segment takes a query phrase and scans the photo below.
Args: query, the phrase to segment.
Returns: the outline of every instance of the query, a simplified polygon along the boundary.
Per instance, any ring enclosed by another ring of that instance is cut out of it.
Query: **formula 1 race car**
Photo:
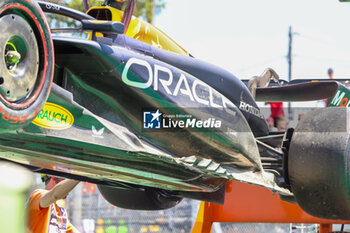
[[[158,210],[173,207],[184,197],[219,203],[224,203],[224,184],[229,180],[236,180],[265,187],[279,194],[282,199],[297,203],[311,215],[333,219],[350,219],[350,171],[349,120],[350,90],[340,82],[331,80],[312,82],[286,82],[282,85],[273,85],[270,79],[278,80],[278,76],[272,69],[268,69],[261,75],[244,82],[225,70],[196,59],[156,27],[132,16],[134,7],[134,0],[128,0],[123,13],[116,1],[108,0],[102,6],[89,8],[86,14],[63,6],[44,1],[22,0],[1,0],[0,5],[0,52],[3,56],[0,68],[0,158],[20,164],[36,172],[96,183],[103,196],[113,205],[130,209]],[[317,108],[304,115],[295,127],[282,132],[269,132],[269,128],[257,102],[307,101],[329,99],[327,108]],[[69,18],[79,24],[79,28],[49,28],[44,12]],[[83,33],[87,38],[76,38]]]

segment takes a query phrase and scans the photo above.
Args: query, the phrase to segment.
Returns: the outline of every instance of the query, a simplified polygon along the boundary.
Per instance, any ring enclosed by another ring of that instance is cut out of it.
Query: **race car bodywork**
[[[44,97],[34,100],[25,107],[19,106],[17,111],[32,108],[25,122],[19,124],[22,114],[10,113],[16,104],[26,103],[27,99],[36,92],[36,84],[31,84],[28,94],[11,97],[4,96],[1,109],[0,157],[23,165],[37,172],[52,174],[97,183],[102,194],[112,203],[122,207],[136,209],[162,209],[174,206],[184,197],[223,203],[224,199],[223,191],[225,182],[231,179],[263,186],[290,200],[295,197],[300,205],[316,216],[347,219],[350,212],[347,207],[343,212],[334,214],[332,208],[325,214],[322,206],[315,211],[304,205],[305,193],[301,191],[305,180],[311,180],[299,168],[297,157],[305,154],[312,147],[316,155],[310,156],[310,160],[321,154],[317,147],[307,144],[301,146],[305,131],[316,141],[324,136],[314,136],[318,126],[308,127],[315,118],[313,114],[301,121],[294,137],[293,129],[278,133],[271,133],[263,115],[255,101],[303,101],[329,98],[329,105],[346,105],[343,100],[350,92],[344,85],[334,81],[294,84],[277,87],[263,88],[275,74],[269,69],[262,77],[253,77],[247,85],[229,72],[215,66],[196,59],[159,30],[135,18],[125,22],[122,12],[108,6],[92,8],[85,14],[55,4],[38,1],[44,11],[67,16],[80,21],[82,25],[80,29],[60,29],[51,31],[63,33],[81,31],[90,31],[90,40],[70,37],[53,36],[51,54],[39,56],[38,74],[54,70],[53,83],[37,93]],[[340,158],[331,169],[338,168],[349,156],[349,135],[346,122],[349,117],[347,108],[317,112],[317,116],[325,118],[323,133],[330,134],[332,123],[327,122],[334,111],[338,113],[336,123],[342,138],[338,142],[324,143],[332,153],[338,153]],[[23,0],[8,0],[0,5],[2,21],[22,10],[28,8],[37,13],[29,25],[35,32],[37,18],[46,19],[37,5]],[[8,48],[4,51],[6,63],[1,72],[13,74],[21,65],[23,54],[17,55],[17,49]],[[49,43],[39,37],[38,47],[32,50],[42,53]],[[15,48],[19,47],[17,40],[11,40],[15,35],[8,35],[3,41],[6,46],[13,42]],[[44,79],[39,75],[35,83],[46,82],[51,84],[51,74],[44,75]],[[139,194],[146,196],[149,204],[127,201],[139,199]],[[333,178],[346,177],[349,172],[345,169]],[[11,84],[11,90],[24,89],[18,84]],[[310,191],[319,191],[309,183]],[[51,65],[46,61],[52,56],[54,60]],[[6,93],[6,88],[0,85],[2,93]],[[17,60],[9,59],[15,53]],[[50,39],[50,32],[43,33]],[[38,28],[46,27],[43,22]],[[344,188],[344,183],[337,188]],[[329,193],[338,192],[330,189]],[[290,174],[288,168],[295,173]],[[0,21],[0,28],[4,27]]]

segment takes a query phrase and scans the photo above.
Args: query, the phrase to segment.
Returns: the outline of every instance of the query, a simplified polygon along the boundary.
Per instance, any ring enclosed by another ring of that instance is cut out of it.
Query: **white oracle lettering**
[[[154,90],[158,91],[158,80],[162,85],[164,89],[165,89],[168,94],[172,94],[168,87],[172,84],[173,80],[173,74],[170,69],[166,68],[167,67],[160,66],[156,64],[154,66]],[[168,80],[160,79],[159,78],[159,71],[161,71],[168,74]]]
[[[199,84],[200,85],[203,87],[208,88],[208,92],[210,88],[210,87],[204,83],[200,81],[197,79],[195,79],[192,85],[192,91],[194,98],[196,101],[205,105],[209,106],[209,101],[204,99],[198,97],[200,96],[197,95],[196,88]]]
[[[225,97],[226,96],[221,95],[222,99],[222,104],[224,108],[227,108],[228,106],[235,107],[235,106],[230,100]]]
[[[332,101],[331,104],[338,106],[339,106],[341,101],[345,95],[345,92],[340,92],[342,91],[338,90],[335,96],[334,96]]]
[[[210,106],[216,108],[223,107],[215,103],[214,102],[213,89],[211,88],[209,88],[209,96]]]
[[[183,74],[182,73],[179,79],[177,84],[173,93],[174,96],[177,96],[179,91],[183,94],[186,95],[188,95],[193,102],[194,100],[194,99],[192,95],[191,90],[188,83],[185,75]],[[183,83],[185,87],[185,89],[181,88],[182,84]]]
[[[154,63],[154,67],[149,63],[147,61],[136,58],[131,58],[127,61],[122,74],[122,80],[125,84],[142,89],[150,88],[153,84],[153,88],[156,92],[162,86],[168,95],[178,96],[179,92],[184,95],[187,95],[191,100],[204,105],[213,107],[217,108],[222,107],[227,107],[228,105],[235,106],[231,101],[226,98],[220,93],[216,92],[212,87],[208,85],[204,82],[196,78],[192,79],[181,73],[179,78],[177,81],[174,91],[170,89],[171,85],[175,82],[174,77],[172,70],[166,67]],[[148,71],[144,72],[144,77],[148,75],[147,80],[141,80],[137,73],[133,74],[132,69],[132,65],[138,65],[146,69]],[[159,77],[162,72],[166,76]],[[188,82],[192,80],[192,86]],[[216,104],[214,101],[215,98]]]
[[[127,62],[124,69],[122,73],[122,81],[127,84],[131,86],[137,87],[143,89],[145,89],[151,86],[153,81],[153,73],[151,65],[147,62],[136,58],[130,58]],[[140,65],[144,67],[148,70],[148,78],[147,82],[139,82],[133,81],[128,78],[129,68],[134,64]]]

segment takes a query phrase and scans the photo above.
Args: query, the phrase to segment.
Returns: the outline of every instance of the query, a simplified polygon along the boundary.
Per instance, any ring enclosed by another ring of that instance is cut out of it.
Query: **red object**
[[[97,188],[96,184],[95,184],[84,182],[83,184],[83,188],[82,193],[87,195],[91,193],[95,193],[97,189]]]
[[[349,224],[350,222],[323,219],[314,217],[304,212],[298,205],[280,200],[279,195],[278,194],[274,194],[268,189],[254,185],[233,181],[229,181],[226,186],[225,203],[224,205],[220,205],[206,202],[202,202],[197,217],[196,222],[192,230],[192,233],[211,233],[212,222],[225,222],[248,223],[313,223],[320,224],[320,232],[324,233],[332,231],[332,224]]]
[[[44,85],[44,79],[40,77],[39,89],[35,92],[33,96],[29,97],[28,100],[18,103],[14,103],[10,102],[3,97],[2,95],[0,96],[1,100],[7,104],[9,106],[15,109],[18,109],[27,107],[33,103],[38,97]],[[5,11],[11,8],[15,9],[18,8],[22,10],[27,14],[30,16],[31,20],[33,20],[36,25],[36,26],[39,31],[42,41],[45,41],[45,38],[44,33],[37,18],[29,9],[21,5],[13,4],[15,5],[8,5],[1,10],[0,14],[1,14]],[[47,46],[45,42],[43,42],[44,63],[43,64],[47,64]],[[45,77],[47,72],[47,66],[45,65],[41,77]],[[52,83],[54,74],[52,72],[51,80],[50,82]],[[50,92],[51,87],[52,85],[50,84],[48,92]],[[52,49],[53,47],[53,42],[52,40],[48,43],[52,43]],[[54,65],[54,56],[52,59]],[[44,21],[46,21],[46,19],[44,16]]]
[[[283,108],[283,102],[267,102],[267,104],[270,104],[271,108],[271,117],[276,118],[283,116],[285,116]]]

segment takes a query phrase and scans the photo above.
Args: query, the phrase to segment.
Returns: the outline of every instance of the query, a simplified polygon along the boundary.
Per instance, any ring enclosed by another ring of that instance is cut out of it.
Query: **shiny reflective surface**
[[[45,127],[39,124],[32,124],[15,133],[0,135],[1,157],[34,166],[103,180],[117,181],[172,190],[193,191],[215,191],[229,178],[265,186],[290,195],[289,191],[276,186],[273,175],[262,172],[260,157],[251,128],[251,115],[239,108],[243,101],[244,105],[255,106],[247,88],[237,78],[214,67],[197,61],[187,56],[179,56],[176,63],[165,63],[172,58],[172,53],[164,53],[119,34],[111,45],[83,40],[67,38],[54,38],[56,63],[55,82],[47,103],[55,108],[44,108],[37,117],[48,122],[52,121],[54,125],[67,124],[69,112],[74,120],[70,127]],[[143,129],[143,114],[147,110],[156,110],[165,115],[189,115],[194,119],[220,121],[220,127],[213,127],[203,130],[193,127],[154,130]],[[225,80],[235,88],[233,95],[222,80]],[[262,120],[261,131],[266,130]],[[187,66],[181,65],[184,58]],[[213,84],[213,79],[222,81]],[[151,58],[151,53],[159,59]],[[217,90],[224,90],[224,95]],[[212,72],[207,72],[208,66]]]
[[[29,94],[33,88],[35,83],[39,68],[39,52],[36,38],[33,31],[30,26],[26,21],[26,20],[18,15],[13,14],[9,14],[0,18],[1,31],[0,40],[0,53],[2,58],[0,62],[1,66],[0,73],[1,80],[0,87],[0,94],[7,100],[11,102],[19,101]]]

